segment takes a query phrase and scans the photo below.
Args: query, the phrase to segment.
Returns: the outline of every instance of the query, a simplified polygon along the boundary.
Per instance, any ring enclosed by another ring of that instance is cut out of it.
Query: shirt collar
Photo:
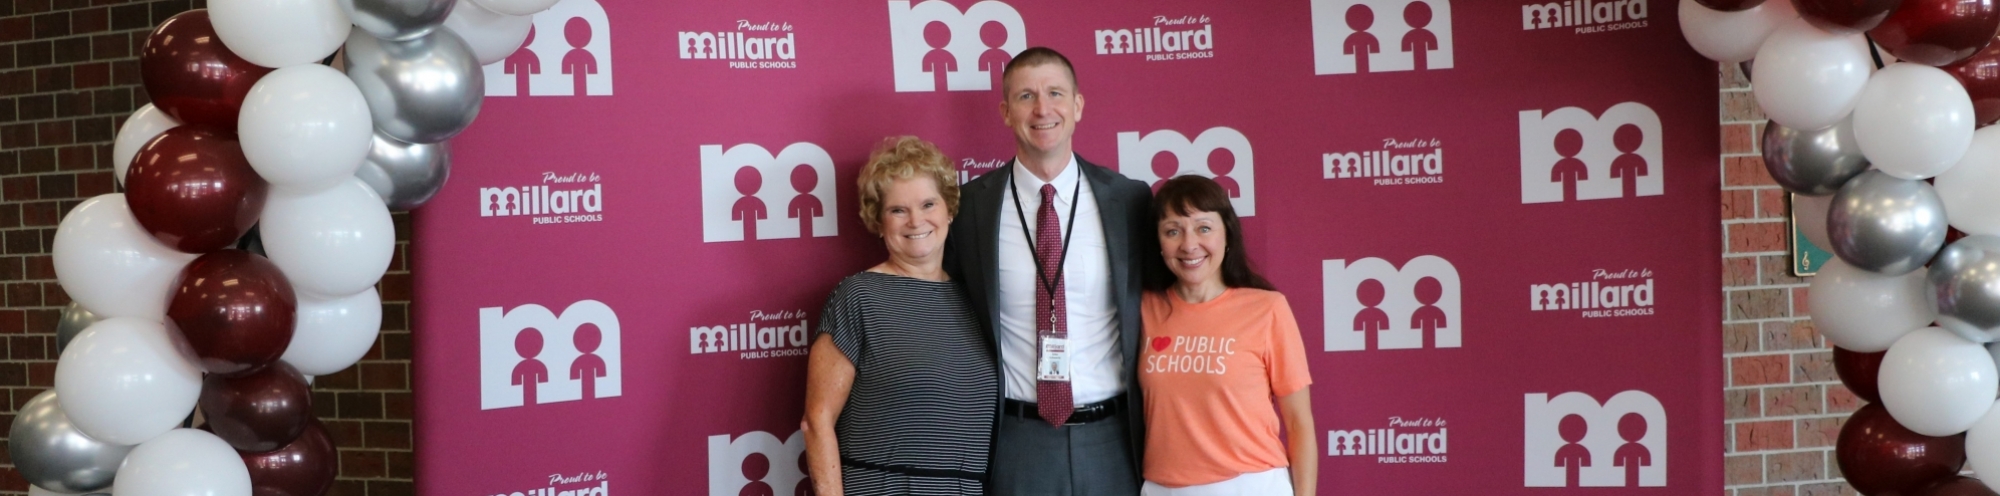
[[[1045,184],[1053,184],[1056,188],[1056,196],[1059,204],[1065,204],[1072,200],[1071,196],[1077,189],[1077,183],[1080,179],[1080,168],[1076,157],[1073,153],[1065,168],[1051,181],[1043,181],[1026,168],[1017,158],[1012,165],[1013,186],[1017,195],[1025,195],[1029,198],[1040,198],[1040,188]]]

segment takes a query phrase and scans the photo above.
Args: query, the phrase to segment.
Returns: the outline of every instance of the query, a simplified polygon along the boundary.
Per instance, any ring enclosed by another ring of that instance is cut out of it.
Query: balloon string
[[[1864,32],[1864,38],[1868,44],[1871,56],[1877,69],[1884,68],[1885,64],[1876,44],[1870,35]]]

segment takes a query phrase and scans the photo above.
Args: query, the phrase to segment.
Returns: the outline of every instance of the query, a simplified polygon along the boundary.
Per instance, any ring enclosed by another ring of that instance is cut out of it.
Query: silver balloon
[[[1828,222],[1828,233],[1832,251],[1843,260],[1858,268],[1888,275],[1902,275],[1923,266],[1943,246],[1948,228],[1942,202],[1930,184],[1923,181],[1898,179],[1876,170],[1870,170],[1849,181],[1834,195]]]
[[[437,193],[449,175],[449,147],[447,143],[421,144],[406,143],[387,136],[378,131],[375,135],[372,147],[367,160],[357,172],[357,176],[377,192],[391,210],[404,211],[420,207]]]
[[[456,135],[477,117],[484,91],[483,73],[468,45],[450,30],[433,30],[430,34],[407,41],[386,41],[359,31],[350,34],[345,49],[346,74],[353,80],[366,99],[377,130],[401,141],[412,143],[437,143]]]
[[[56,492],[83,493],[102,490],[111,486],[117,470],[132,447],[104,443],[87,437],[72,424],[60,407],[55,390],[50,389],[34,397],[18,413],[11,427],[8,442],[8,451],[19,473],[32,485]]]
[[[456,4],[456,0],[339,0],[340,4],[355,26],[379,38],[390,40],[409,40],[428,34],[442,23]]]
[[[2000,236],[1971,236],[1959,240],[1944,248],[1931,263],[1927,276],[1939,311],[1937,321],[1940,326],[1974,342],[1985,343],[2000,339]]]
[[[1774,122],[1768,123],[1762,138],[1764,163],[1772,178],[1787,190],[1810,196],[1821,196],[1833,194],[1847,181],[1867,170],[1870,164],[1862,155],[1853,133],[1852,120],[1848,119],[1826,130],[1804,132],[1791,129]]]
[[[71,341],[87,327],[103,318],[83,307],[79,303],[73,302],[65,308],[56,328],[57,348],[58,355],[65,349]]]

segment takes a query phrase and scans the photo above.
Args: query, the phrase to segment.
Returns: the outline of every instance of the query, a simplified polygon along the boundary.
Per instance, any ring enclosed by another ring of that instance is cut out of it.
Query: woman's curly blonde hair
[[[941,198],[953,218],[958,214],[959,198],[958,171],[951,165],[951,161],[935,145],[913,136],[888,137],[872,151],[868,162],[861,171],[857,183],[861,220],[870,233],[880,234],[883,196],[895,181],[928,176],[935,181]]]

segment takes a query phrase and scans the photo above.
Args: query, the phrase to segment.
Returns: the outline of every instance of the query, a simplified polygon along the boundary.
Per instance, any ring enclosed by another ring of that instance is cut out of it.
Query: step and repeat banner
[[[825,297],[840,279],[887,257],[858,220],[854,182],[870,148],[887,136],[913,134],[939,144],[970,179],[1008,164],[1014,143],[1000,116],[999,70],[1014,52],[1049,45],[1073,59],[1086,105],[1074,142],[1082,157],[1148,183],[1183,173],[1214,177],[1232,191],[1254,261],[1291,300],[1309,350],[1323,494],[1709,493],[1722,485],[1717,92],[1714,66],[1686,47],[1669,0],[1515,0],[1027,1],[728,1],[566,0],[539,16],[524,48],[485,70],[487,98],[480,120],[453,143],[454,177],[414,222],[418,487],[420,494],[470,496],[807,495],[800,430],[807,350]]]

